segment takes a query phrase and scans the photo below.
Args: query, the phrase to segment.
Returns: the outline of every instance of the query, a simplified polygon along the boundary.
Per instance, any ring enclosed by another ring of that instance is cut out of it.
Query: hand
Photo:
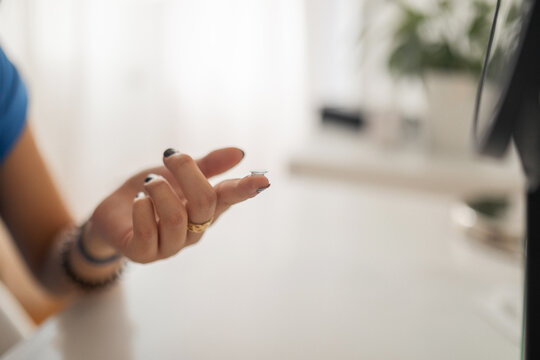
[[[269,186],[268,178],[261,176],[247,176],[241,179],[230,179],[213,186],[208,182],[208,178],[225,172],[240,162],[244,156],[242,151],[236,148],[225,148],[212,152],[195,162],[189,155],[167,150],[163,159],[164,166],[146,170],[135,175],[109,196],[96,208],[87,225],[84,237],[84,241],[88,251],[94,256],[104,258],[119,252],[135,262],[146,263],[172,256],[185,247],[197,243],[203,234],[188,231],[187,227],[188,221],[192,223],[203,223],[213,218],[215,220],[231,206],[257,195],[260,190]],[[145,196],[134,198],[140,191],[145,191]]]

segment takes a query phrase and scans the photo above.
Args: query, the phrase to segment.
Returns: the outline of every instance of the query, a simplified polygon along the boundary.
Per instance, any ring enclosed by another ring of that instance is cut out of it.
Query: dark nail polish
[[[259,188],[255,191],[258,193],[260,193],[265,190],[269,188],[271,184],[268,184],[267,186]]]
[[[149,174],[145,179],[144,182],[147,183],[154,179],[157,176],[153,174]]]
[[[169,149],[165,150],[163,155],[164,157],[168,157],[174,154],[178,153],[178,150],[177,150],[173,148],[167,148]]]

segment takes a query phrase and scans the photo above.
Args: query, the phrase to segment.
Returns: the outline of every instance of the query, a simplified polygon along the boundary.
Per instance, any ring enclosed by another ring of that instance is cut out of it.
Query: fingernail
[[[259,188],[255,191],[258,193],[260,193],[269,188],[271,184],[268,184],[267,186]]]
[[[158,176],[154,174],[150,174],[145,178],[144,182],[147,183],[156,178]]]
[[[145,193],[143,192],[139,192],[135,197],[135,199],[139,199],[145,197]]]
[[[168,157],[174,154],[180,153],[179,152],[179,151],[173,148],[167,148],[169,149],[165,150],[163,155],[164,157]]]
[[[264,176],[267,172],[268,174],[268,170],[260,169],[256,169],[258,170],[251,170],[251,175],[262,175]]]

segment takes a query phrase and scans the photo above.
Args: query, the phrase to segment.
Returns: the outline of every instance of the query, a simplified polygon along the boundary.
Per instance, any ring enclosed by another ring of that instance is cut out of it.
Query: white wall
[[[77,216],[85,217],[101,197],[127,176],[145,166],[158,163],[165,148],[173,146],[197,156],[219,146],[238,145],[248,153],[244,166],[233,174],[243,176],[251,167],[268,167],[279,171],[287,146],[298,139],[310,122],[306,90],[305,21],[304,2],[300,0],[238,0],[225,2],[216,0],[187,1],[59,0],[3,0],[0,6],[0,40],[6,51],[21,70],[30,88],[32,124],[55,175]]]

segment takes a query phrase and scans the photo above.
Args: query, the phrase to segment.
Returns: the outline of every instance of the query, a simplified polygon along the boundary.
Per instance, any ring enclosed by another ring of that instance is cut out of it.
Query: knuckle
[[[168,226],[179,227],[184,225],[186,221],[186,218],[182,212],[178,211],[168,214],[164,215],[160,218],[163,224]]]
[[[208,189],[204,191],[201,191],[198,195],[195,200],[196,204],[195,205],[200,208],[213,208],[215,205],[217,201],[217,195],[215,191],[211,188]]]
[[[137,251],[140,256],[144,258],[148,258],[153,256],[153,249],[154,247],[151,241],[143,241],[138,244],[138,248]]]
[[[134,233],[136,241],[140,243],[139,246],[141,246],[144,244],[148,244],[149,247],[151,241],[155,235],[155,230],[149,227],[141,227],[143,228],[134,229]]]
[[[155,257],[155,251],[153,243],[150,241],[138,241],[135,247],[132,255],[130,258],[134,261],[145,264],[154,261]]]
[[[235,202],[231,201],[230,197],[224,196],[225,195],[221,192],[217,192],[216,195],[216,204],[219,204],[218,207],[228,208],[233,205],[235,204],[233,203]]]

